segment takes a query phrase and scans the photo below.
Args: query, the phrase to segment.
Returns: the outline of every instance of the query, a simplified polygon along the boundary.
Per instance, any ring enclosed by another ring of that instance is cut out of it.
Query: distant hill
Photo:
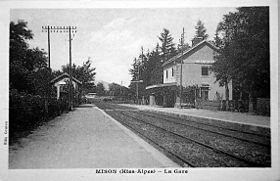
[[[105,89],[105,90],[109,90],[109,84],[111,84],[107,82],[102,80],[96,80],[95,83],[97,86],[97,83],[102,83]]]

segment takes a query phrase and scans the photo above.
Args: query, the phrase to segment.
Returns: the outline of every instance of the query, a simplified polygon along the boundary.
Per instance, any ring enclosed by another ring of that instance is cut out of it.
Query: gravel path
[[[140,141],[128,132],[111,120],[104,116],[105,115],[96,108],[92,107],[84,107],[60,116],[40,127],[27,137],[20,140],[20,142],[9,147],[9,168],[13,169],[18,168],[114,168],[124,167],[128,168],[135,167],[173,167],[177,165],[168,159],[162,154],[146,143],[146,145]]]

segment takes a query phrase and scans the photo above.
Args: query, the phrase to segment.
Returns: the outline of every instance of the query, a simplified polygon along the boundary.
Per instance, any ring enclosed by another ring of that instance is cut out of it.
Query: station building
[[[195,103],[198,99],[203,102],[218,102],[226,99],[225,94],[225,87],[219,86],[219,82],[217,82],[214,74],[210,69],[215,60],[214,58],[218,53],[218,48],[208,41],[204,40],[191,47],[191,48],[175,56],[163,63],[163,84],[152,85],[145,88],[149,93],[149,105],[161,105],[165,107],[177,107],[180,103],[180,98],[179,89],[180,85],[181,65],[182,60],[182,85],[184,88],[189,87],[195,87],[194,93],[196,98],[195,102],[188,97],[189,94],[183,90],[183,95],[181,101],[181,105],[186,104]],[[233,84],[229,83],[229,99],[232,100],[232,85]]]

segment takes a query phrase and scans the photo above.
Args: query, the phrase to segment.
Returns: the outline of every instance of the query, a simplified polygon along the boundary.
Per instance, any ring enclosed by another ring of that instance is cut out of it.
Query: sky
[[[81,65],[90,58],[92,62],[92,66],[96,68],[96,80],[102,80],[110,83],[114,82],[125,86],[129,85],[131,78],[129,71],[133,63],[134,57],[138,57],[142,45],[145,52],[153,50],[159,41],[158,37],[164,28],[168,29],[172,35],[174,43],[178,43],[184,26],[185,32],[185,42],[189,43],[194,36],[195,32],[195,25],[199,19],[203,22],[209,35],[209,40],[213,39],[217,25],[221,21],[224,15],[237,9],[232,7],[224,8],[171,8],[159,9],[161,8],[121,9],[116,8],[110,9],[11,9],[11,21],[17,22],[20,19],[28,22],[28,28],[32,30],[34,37],[29,43],[31,47],[38,47],[48,52],[47,33],[42,32],[42,26],[77,26],[77,33],[74,35],[72,43],[72,62],[77,65]],[[51,68],[55,70],[61,69],[61,66],[69,63],[69,54],[68,33],[51,33]]]

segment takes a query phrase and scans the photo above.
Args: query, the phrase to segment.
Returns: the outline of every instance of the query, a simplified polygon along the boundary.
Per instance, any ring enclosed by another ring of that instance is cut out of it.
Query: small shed
[[[51,80],[51,84],[55,86],[57,90],[57,99],[61,98],[60,97],[60,94],[63,89],[62,88],[68,84],[66,83],[70,81],[70,75],[68,73],[64,73]],[[73,83],[74,90],[78,88],[79,85],[82,85],[82,82],[77,79],[76,78],[72,76],[72,85]]]

